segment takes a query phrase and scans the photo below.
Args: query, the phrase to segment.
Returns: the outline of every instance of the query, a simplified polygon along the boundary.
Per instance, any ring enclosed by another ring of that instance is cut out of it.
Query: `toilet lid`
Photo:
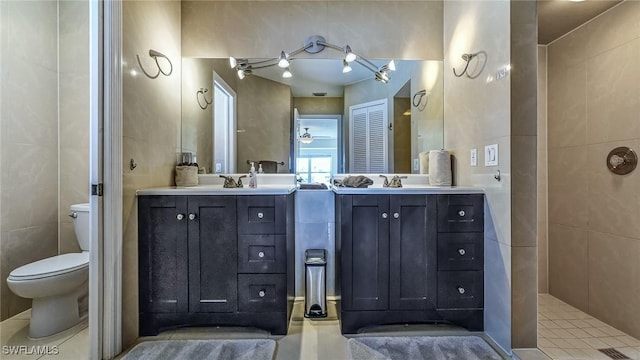
[[[89,262],[89,252],[83,252],[81,253],[71,253],[55,256],[24,265],[12,271],[8,277],[14,280],[25,280],[48,277],[81,269],[88,266]]]

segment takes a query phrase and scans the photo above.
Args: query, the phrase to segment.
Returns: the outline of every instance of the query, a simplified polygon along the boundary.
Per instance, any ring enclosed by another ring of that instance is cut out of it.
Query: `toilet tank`
[[[90,233],[89,229],[90,223],[90,219],[89,212],[90,208],[89,203],[85,203],[81,204],[75,204],[70,206],[71,214],[73,219],[73,223],[74,229],[78,243],[82,251],[89,251],[90,245]]]

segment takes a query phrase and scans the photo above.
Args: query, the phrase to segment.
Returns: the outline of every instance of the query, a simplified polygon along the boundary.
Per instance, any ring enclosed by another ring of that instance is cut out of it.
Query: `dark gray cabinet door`
[[[235,196],[190,196],[188,204],[189,272],[189,312],[237,312],[237,255],[236,200]]]
[[[388,309],[389,301],[389,196],[363,195],[341,195],[341,228],[342,248],[341,253],[342,289],[343,310],[381,310]]]
[[[188,308],[188,291],[187,266],[188,262],[187,247],[187,219],[185,215],[187,208],[187,198],[183,196],[144,196],[139,198],[138,206],[139,222],[139,271],[140,293],[139,305],[141,312],[158,313],[165,313],[186,312]]]
[[[436,296],[436,278],[437,262],[436,247],[437,239],[435,198],[424,195],[395,195],[390,197],[390,209],[389,213],[390,231],[389,235],[390,273],[389,304],[391,310],[418,310],[435,308]]]

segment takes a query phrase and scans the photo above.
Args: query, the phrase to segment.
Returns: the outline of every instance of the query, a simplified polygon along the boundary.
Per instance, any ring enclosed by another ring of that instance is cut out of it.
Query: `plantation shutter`
[[[387,100],[385,99],[373,102],[351,106],[350,109],[350,162],[349,167],[351,173],[384,173],[388,172],[387,152],[388,145],[387,118],[388,111],[387,106]]]

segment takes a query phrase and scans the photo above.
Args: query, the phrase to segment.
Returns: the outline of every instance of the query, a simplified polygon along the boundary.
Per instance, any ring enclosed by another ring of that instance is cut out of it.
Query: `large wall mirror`
[[[286,173],[295,171],[303,181],[321,181],[336,172],[367,173],[418,173],[417,161],[419,152],[443,148],[443,62],[439,61],[396,60],[396,71],[390,73],[391,79],[387,84],[375,80],[372,72],[353,63],[351,72],[343,73],[343,59],[325,59],[303,58],[291,62],[290,69],[293,77],[282,78],[283,70],[276,66],[257,70],[241,79],[229,65],[229,59],[182,58],[182,153],[190,153],[207,173],[241,173],[249,171],[248,161],[274,161],[278,166],[267,170]],[[371,60],[377,64],[384,64],[389,60]],[[376,114],[376,110],[385,117],[381,121]]]

